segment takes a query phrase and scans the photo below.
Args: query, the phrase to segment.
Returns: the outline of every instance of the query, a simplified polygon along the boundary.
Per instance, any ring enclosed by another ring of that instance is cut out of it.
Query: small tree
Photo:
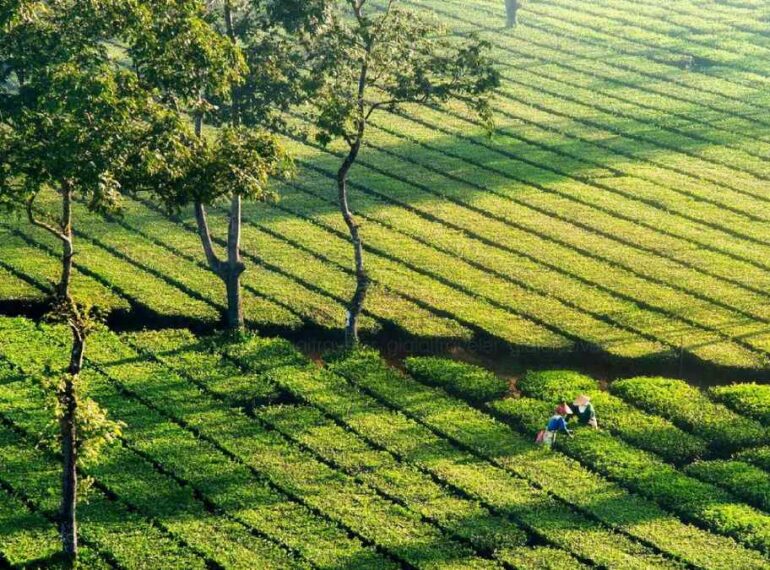
[[[71,285],[75,249],[73,205],[78,201],[94,212],[116,211],[125,182],[135,179],[142,157],[156,154],[145,148],[162,133],[166,120],[149,93],[140,87],[133,72],[119,67],[110,56],[104,44],[124,31],[124,21],[137,21],[133,2],[60,0],[56,2],[3,0],[0,4],[0,71],[0,205],[23,212],[31,224],[50,234],[61,243],[61,272],[52,292],[52,315],[68,325],[72,339],[68,366],[62,377],[54,383],[63,467],[60,525],[64,554],[73,563],[78,552],[76,511],[78,492],[77,464],[84,442],[79,436],[78,426],[89,425],[96,417],[93,405],[79,396],[78,380],[83,366],[87,338],[93,327],[92,313],[72,296]],[[79,410],[79,402],[85,402],[85,409]]]
[[[489,47],[487,43],[475,40],[459,43],[447,37],[440,25],[416,13],[397,6],[397,0],[389,0],[384,10],[368,9],[367,0],[341,0],[335,4],[334,21],[318,42],[319,57],[316,63],[324,72],[317,75],[326,79],[317,102],[317,112],[314,116],[319,141],[324,145],[341,138],[347,145],[347,152],[337,172],[337,186],[339,207],[353,244],[356,281],[356,289],[349,304],[345,336],[347,346],[358,344],[358,320],[363,309],[370,281],[364,263],[363,241],[358,223],[350,207],[348,177],[362,147],[370,118],[378,111],[402,112],[410,110],[410,104],[433,105],[455,100],[462,101],[491,125],[491,115],[488,96],[499,84],[499,77],[485,53]]]
[[[199,164],[187,164],[187,177],[180,175],[184,168],[167,168],[170,179],[156,185],[156,194],[167,208],[175,210],[189,203],[193,204],[198,232],[209,268],[224,282],[227,296],[226,324],[231,330],[244,327],[240,280],[246,267],[241,256],[242,200],[270,201],[277,197],[268,184],[271,178],[287,176],[290,170],[289,158],[270,131],[284,125],[283,112],[306,98],[316,81],[304,66],[311,53],[312,33],[324,19],[325,7],[322,1],[225,0],[206,3],[199,0],[175,2],[177,15],[143,28],[131,54],[142,79],[159,88],[173,104],[189,110],[193,117],[195,132],[205,150],[195,159]],[[208,220],[207,207],[220,202],[229,204],[229,217],[224,256],[217,253]],[[222,130],[206,140],[204,123]],[[216,38],[208,33],[204,22],[210,22],[220,31]],[[191,16],[200,23],[196,26],[188,25]]]

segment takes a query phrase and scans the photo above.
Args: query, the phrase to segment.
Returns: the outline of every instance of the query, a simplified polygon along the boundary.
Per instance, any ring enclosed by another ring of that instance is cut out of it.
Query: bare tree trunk
[[[221,275],[221,262],[215,252],[212,241],[207,219],[207,215],[204,204],[196,202],[194,206],[197,228],[207,262],[211,270],[217,275]]]
[[[60,511],[60,531],[65,558],[70,565],[74,565],[78,552],[77,520],[76,516],[78,487],[77,466],[77,403],[76,384],[82,368],[85,349],[85,335],[79,324],[71,321],[70,325],[73,339],[68,370],[58,395],[61,408],[60,426],[61,438],[61,448],[63,459],[62,492]]]
[[[44,229],[62,241],[61,274],[55,293],[57,308],[68,320],[73,339],[68,369],[57,392],[57,397],[60,408],[59,426],[60,430],[60,443],[63,462],[61,504],[59,514],[59,527],[65,563],[70,567],[74,567],[78,553],[77,518],[77,498],[78,488],[77,465],[78,436],[77,431],[77,381],[82,368],[86,341],[86,326],[77,306],[72,297],[70,287],[72,275],[74,250],[72,223],[73,186],[66,180],[61,186],[62,212],[58,227],[36,218],[34,210],[35,195],[27,203],[27,214],[30,222],[37,227]]]
[[[64,381],[64,385],[60,394],[60,403],[62,407],[62,415],[60,419],[61,447],[63,458],[62,499],[60,510],[60,531],[65,558],[71,563],[77,558],[78,548],[76,514],[77,492],[77,474],[76,470],[77,454],[77,437],[75,420],[76,406],[74,380],[71,376],[67,376]]]
[[[361,139],[359,138],[344,161],[338,172],[338,197],[340,209],[344,220],[349,230],[354,249],[355,270],[356,278],[356,290],[348,306],[348,317],[345,329],[345,344],[349,349],[359,344],[358,322],[364,306],[370,281],[364,265],[363,254],[363,241],[360,235],[358,223],[350,210],[348,200],[348,187],[347,180],[348,174],[358,154],[361,144]]]
[[[245,270],[240,251],[242,220],[242,199],[240,195],[234,194],[231,200],[228,231],[226,272],[223,278],[226,284],[228,304],[227,317],[227,325],[230,330],[241,330],[245,327],[242,301],[240,279],[241,275]],[[233,22],[233,12],[231,0],[224,0],[224,15],[226,34],[228,38],[233,44],[237,46],[237,39]],[[231,123],[234,127],[240,125],[240,114],[239,95],[234,85],[231,91]]]
[[[226,325],[229,330],[241,330],[245,327],[240,281],[240,276],[246,270],[241,258],[240,248],[242,219],[242,201],[240,195],[233,195],[230,208],[227,241],[227,262],[221,261],[215,252],[208,223],[205,207],[201,202],[195,202],[195,215],[199,235],[209,267],[225,284],[227,300],[227,306],[225,316]],[[227,0],[224,5],[224,14],[227,33],[228,38],[235,44],[237,40],[233,28],[231,3]],[[234,126],[239,123],[237,100],[233,91],[232,122]],[[203,115],[198,113],[195,118],[195,130],[196,136],[200,137],[202,133]]]
[[[225,284],[227,296],[226,325],[230,330],[241,330],[245,327],[240,282],[240,276],[245,270],[245,266],[241,260],[240,247],[242,219],[241,204],[241,197],[237,195],[232,197],[230,212],[230,217],[227,240],[227,262],[221,261],[214,250],[213,242],[210,234],[205,207],[202,203],[195,203],[195,212],[198,231],[209,267]]]
[[[232,198],[231,203],[227,246],[228,260],[224,277],[226,285],[228,302],[227,325],[230,330],[242,330],[244,326],[244,318],[241,294],[240,277],[245,270],[245,266],[242,261],[240,251],[242,216],[242,205],[241,196],[236,194]]]
[[[519,0],[505,0],[507,17],[507,28],[514,28],[517,24],[517,14],[519,7]]]
[[[56,293],[59,300],[63,301],[71,299],[71,293],[70,288],[72,272],[74,252],[74,247],[72,231],[72,189],[69,184],[65,184],[62,188],[62,207],[61,230],[62,250],[62,270]]]

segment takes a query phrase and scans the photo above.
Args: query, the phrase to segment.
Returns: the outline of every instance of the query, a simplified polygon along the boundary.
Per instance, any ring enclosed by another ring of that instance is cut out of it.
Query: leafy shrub
[[[734,454],[733,458],[742,461],[752,464],[766,471],[770,472],[770,446],[762,446],[760,447],[753,448]]]
[[[764,510],[770,510],[770,474],[761,469],[743,461],[729,460],[715,460],[694,463],[686,468],[687,473],[697,478],[720,486],[731,491],[737,496]]]
[[[533,547],[522,547],[510,550],[507,554],[506,561],[510,565],[516,568],[536,568],[542,570],[559,570],[564,568],[579,569],[588,567],[574,558],[564,551],[549,547],[539,546]]]
[[[544,428],[548,420],[553,414],[553,406],[541,400],[525,397],[520,398],[508,398],[504,400],[490,404],[491,409],[502,413],[506,421],[511,422],[523,430],[531,434],[535,434],[540,430]]]
[[[478,403],[486,402],[503,397],[508,391],[508,382],[485,369],[474,365],[436,357],[412,357],[406,359],[404,363],[408,372],[420,381],[443,388],[457,396]]]
[[[758,422],[742,417],[723,405],[711,401],[703,392],[681,380],[658,378],[640,377],[614,382],[610,387],[610,391],[632,404],[667,418],[684,429],[703,436],[717,452],[730,452],[752,445],[768,442],[768,433]]]
[[[682,430],[664,418],[639,411],[611,394],[600,392],[590,394],[599,415],[599,425],[617,434],[623,439],[636,447],[655,453],[665,460],[677,464],[684,464],[704,455],[708,449],[705,441],[694,435]]]
[[[239,339],[235,342],[229,342],[228,336],[224,335],[216,341],[215,347],[223,348],[228,355],[246,365],[251,373],[259,373],[283,366],[300,366],[309,364],[309,360],[288,341],[278,338],[266,338],[248,334],[246,339]]]
[[[712,398],[724,404],[741,414],[755,419],[765,424],[770,424],[770,385],[761,385],[754,383],[744,383],[715,387],[709,391]]]
[[[528,396],[544,400],[556,402],[564,400],[570,402],[577,396],[583,393],[596,391],[599,387],[597,381],[585,375],[570,370],[554,370],[548,371],[529,372],[517,382],[517,387]]]
[[[658,454],[667,461],[679,464],[687,463],[704,454],[706,450],[706,444],[700,439],[683,431],[661,417],[647,414],[630,406],[618,398],[600,390],[596,381],[584,375],[569,371],[548,371],[544,372],[530,372],[518,382],[518,387],[527,396],[553,402],[564,400],[571,402],[578,394],[585,393],[590,397],[596,409],[600,427],[611,431],[635,446]]]

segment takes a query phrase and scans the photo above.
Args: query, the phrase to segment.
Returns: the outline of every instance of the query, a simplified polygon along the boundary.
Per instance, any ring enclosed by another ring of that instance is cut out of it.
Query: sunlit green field
[[[476,366],[434,358],[407,358],[404,373],[391,368],[370,349],[327,360],[323,368],[307,360],[288,341],[252,336],[236,341],[217,336],[200,338],[177,329],[122,334],[103,331],[92,335],[81,389],[124,425],[118,440],[80,470],[92,482],[78,509],[83,567],[133,570],[248,569],[317,569],[533,570],[565,568],[750,570],[770,568],[770,427],[766,412],[770,391],[742,384],[703,392],[679,380],[640,378],[617,381],[607,393],[590,377],[563,371],[529,373],[517,382],[522,396],[510,397],[506,381]],[[0,566],[14,568],[58,568],[55,523],[60,464],[56,446],[42,436],[52,429],[40,382],[67,363],[68,330],[19,318],[0,319]],[[602,430],[574,427],[574,438],[559,437],[553,450],[538,448],[533,441],[558,399],[572,400],[579,392],[592,395]]]
[[[476,33],[491,43],[505,81],[495,102],[497,129],[491,139],[465,110],[416,110],[407,117],[380,115],[353,175],[353,208],[360,214],[374,285],[363,327],[372,333],[387,324],[414,337],[457,342],[489,337],[502,346],[545,353],[581,352],[623,359],[679,360],[681,353],[712,364],[743,368],[764,367],[770,347],[770,211],[770,156],[768,75],[770,71],[769,7],[762,1],[611,0],[527,0],[517,29],[505,31],[503,0],[414,0],[405,4],[432,11],[456,34]],[[287,139],[300,170],[277,205],[249,205],[245,211],[246,315],[253,325],[276,332],[340,328],[345,319],[344,304],[353,292],[352,253],[335,200],[336,151]],[[215,322],[224,302],[224,290],[205,269],[191,214],[172,221],[146,202],[129,201],[120,222],[108,222],[79,210],[76,294],[113,310],[139,307],[167,320]],[[0,299],[39,300],[56,274],[55,243],[20,220],[5,217],[0,225]]]

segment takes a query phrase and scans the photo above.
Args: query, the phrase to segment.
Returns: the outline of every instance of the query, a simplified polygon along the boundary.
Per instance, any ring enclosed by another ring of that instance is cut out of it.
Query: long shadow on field
[[[436,249],[436,267],[426,262],[421,269],[429,276],[446,275],[438,270],[454,249],[463,260],[476,260],[478,270],[501,271],[522,264],[540,264],[542,275],[553,272],[571,280],[577,291],[599,289],[621,302],[634,304],[663,286],[682,295],[692,293],[683,277],[708,277],[724,284],[726,290],[696,293],[695,298],[736,315],[719,328],[703,325],[703,329],[748,345],[751,338],[732,333],[729,328],[752,322],[770,323],[733,293],[747,295],[756,302],[770,278],[765,266],[758,261],[750,270],[768,279],[766,283],[752,285],[734,280],[683,259],[680,268],[670,274],[652,278],[639,267],[652,252],[637,246],[639,258],[623,264],[592,248],[589,219],[568,209],[572,202],[608,215],[613,213],[602,201],[609,190],[595,184],[578,195],[559,186],[571,177],[598,180],[611,187],[614,174],[597,176],[596,165],[565,158],[569,155],[588,154],[609,170],[629,160],[606,149],[604,154],[582,141],[558,142],[559,155],[548,154],[529,145],[501,135],[494,141],[443,136],[421,145],[396,137],[373,141],[352,177],[357,186],[353,207],[372,219],[387,223],[398,240],[421,236]],[[537,366],[539,362],[573,362],[606,367],[608,362],[624,370],[621,374],[637,373],[640,362],[615,358],[581,338],[580,331],[566,331],[557,318],[543,323],[555,332],[565,334],[576,347],[565,359],[565,351],[512,346],[472,326],[473,340],[460,342],[442,337],[424,338],[399,332],[399,316],[394,316],[393,326],[370,334],[370,341],[394,354],[417,350],[439,352],[461,351],[498,360],[506,349],[514,354],[519,366]],[[287,188],[283,206],[248,206],[247,219],[301,244],[304,236],[286,231],[286,222],[298,222],[297,214],[338,231],[341,226],[334,202],[333,182],[328,176],[337,160],[318,154],[300,174],[297,185],[307,191]],[[141,309],[141,300],[136,300],[133,310],[111,316],[110,323],[118,328],[190,325],[200,331],[213,327],[182,319],[171,321]],[[301,328],[288,330],[282,325],[261,327],[269,334],[284,334],[307,345],[337,343],[340,335],[315,323],[311,316]],[[663,369],[683,376],[703,374],[696,358],[687,356],[689,345],[685,342],[682,356],[675,345],[663,354],[650,355]],[[611,266],[639,284],[640,290],[627,290],[580,271],[579,260]],[[764,245],[746,243],[739,227],[723,239],[742,247],[741,257],[723,255],[727,270],[734,263],[762,258]],[[682,329],[702,327],[686,315],[686,307],[669,307],[658,302],[641,307],[676,324],[683,318]],[[306,249],[330,256],[344,267],[348,247],[343,233],[336,236],[334,244],[305,241]],[[602,247],[634,248],[633,239],[596,230],[595,237]],[[538,212],[539,196],[554,196],[546,191],[556,192],[564,204],[549,226],[546,205]],[[524,275],[517,284],[530,285],[536,293],[566,299],[561,290],[549,291]],[[667,219],[676,218],[658,198],[644,198],[655,214]],[[577,295],[568,310],[583,313],[589,310],[589,302]],[[681,240],[683,250],[709,245],[700,240]],[[615,126],[619,132],[632,131],[635,126],[618,119]],[[598,315],[611,323],[624,321],[610,312]],[[506,245],[504,249],[494,249],[495,235]],[[736,374],[728,369],[714,368],[716,375]],[[490,230],[476,224],[487,215]],[[141,220],[127,218],[129,223],[141,229]],[[456,203],[449,209],[444,207],[447,197]],[[502,125],[516,135],[515,125]],[[693,147],[705,146],[704,142],[693,141]],[[722,249],[721,242],[714,245],[715,253]],[[760,372],[751,371],[746,374],[754,378]],[[529,163],[513,162],[519,156]],[[432,232],[443,232],[445,237],[433,236]],[[409,253],[390,250],[394,256]],[[763,228],[747,221],[747,227]],[[283,266],[291,275],[291,264]]]

